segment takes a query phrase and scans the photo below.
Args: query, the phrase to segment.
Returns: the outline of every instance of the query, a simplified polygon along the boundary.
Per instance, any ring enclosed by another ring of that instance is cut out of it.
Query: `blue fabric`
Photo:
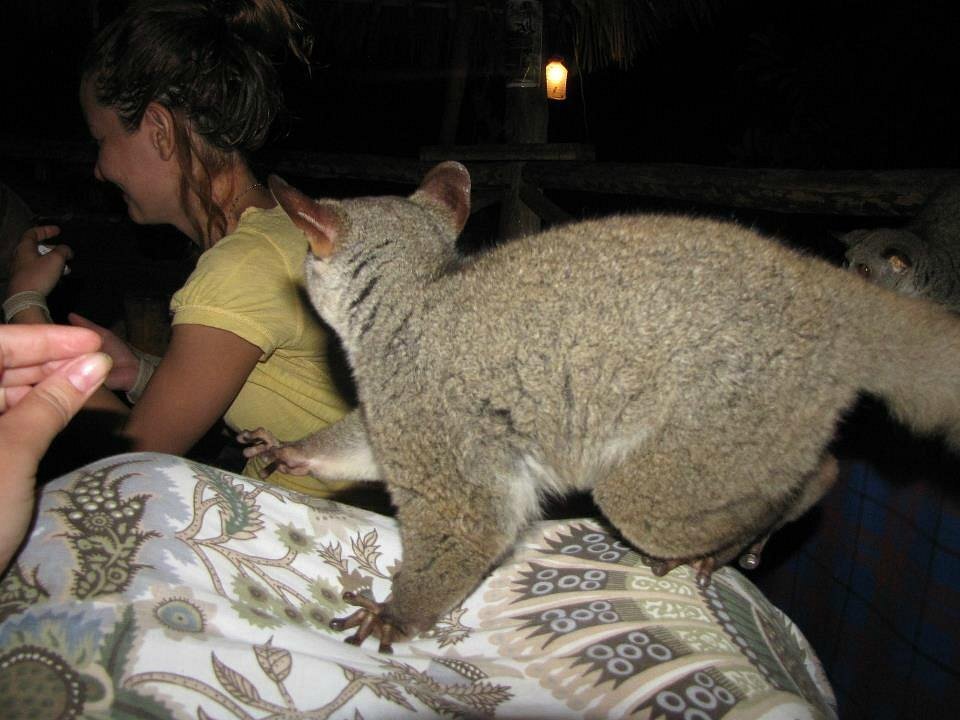
[[[818,653],[837,696],[840,718],[851,719],[946,717],[958,714],[960,705],[960,495],[954,471],[930,473],[921,467],[913,474],[908,467],[882,471],[865,462],[843,462],[839,482],[798,530],[784,529],[785,538],[774,537],[768,549],[774,561],[750,578],[799,626]]]

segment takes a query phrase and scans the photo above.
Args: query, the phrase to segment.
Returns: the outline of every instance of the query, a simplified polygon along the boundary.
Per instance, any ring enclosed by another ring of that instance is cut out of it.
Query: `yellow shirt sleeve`
[[[291,257],[284,247],[262,231],[262,227],[250,227],[248,223],[204,253],[186,284],[174,295],[171,306],[174,324],[199,324],[230,331],[260,348],[267,358],[278,347],[295,343],[302,331],[298,309],[301,268],[290,268]]]
[[[338,420],[349,408],[331,378],[329,362],[330,337],[307,299],[303,285],[303,264],[307,249],[307,240],[279,207],[270,210],[252,209],[245,211],[236,230],[201,255],[196,268],[171,301],[172,324],[197,324],[229,331],[260,348],[261,358],[225,415],[225,422],[233,431],[264,427],[281,440],[297,440]],[[303,483],[312,479],[296,478],[297,489],[303,490]],[[272,480],[284,485],[283,478],[271,476]]]

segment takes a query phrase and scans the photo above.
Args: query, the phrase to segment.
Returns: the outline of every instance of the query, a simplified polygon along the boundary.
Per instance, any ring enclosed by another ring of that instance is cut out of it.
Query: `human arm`
[[[66,262],[73,257],[73,252],[67,245],[61,244],[54,245],[52,251],[42,255],[38,251],[38,245],[58,236],[60,232],[58,226],[34,226],[25,231],[12,256],[10,270],[10,280],[7,287],[7,300],[23,293],[33,293],[40,304],[19,304],[20,310],[7,320],[12,325],[35,325],[52,323],[45,301],[46,296],[54,289],[62,276]],[[90,410],[100,410],[120,416],[125,416],[128,410],[126,405],[110,391],[101,387],[89,397],[86,408]],[[112,355],[110,348],[104,347],[105,351]]]
[[[3,449],[2,473],[0,477],[0,568],[5,568],[16,551],[30,524],[34,505],[37,467],[52,440],[66,425],[105,378],[110,367],[110,356],[94,352],[100,347],[100,337],[85,329],[51,325],[37,326],[0,326],[0,445]]]
[[[289,242],[281,235],[290,225],[284,215],[282,224],[255,212],[237,232],[203,253],[187,281],[171,298],[172,326],[171,339],[163,359],[135,408],[129,428],[138,446],[147,433],[155,434],[162,430],[137,426],[140,413],[180,395],[192,402],[204,392],[210,395],[186,421],[193,422],[202,416],[201,428],[204,432],[229,410],[249,377],[261,360],[265,361],[267,385],[252,389],[251,396],[269,403],[268,397],[277,393],[277,402],[283,404],[282,389],[269,381],[276,377],[273,368],[286,366],[287,351],[312,353],[321,341],[301,345],[306,321],[300,295],[303,253],[289,258],[284,251]],[[274,410],[253,410],[258,420],[276,430]],[[237,417],[249,418],[251,397],[237,406]],[[196,387],[183,387],[183,378],[196,376]],[[195,441],[201,434],[194,428],[191,438]],[[175,433],[162,431],[166,437]]]
[[[174,326],[168,348],[137,403],[131,409],[110,391],[103,388],[92,396],[85,407],[85,411],[105,411],[117,415],[122,420],[115,431],[130,441],[128,448],[133,451],[155,451],[181,455],[187,453],[224,414],[233,402],[261,355],[261,349],[231,332],[201,325],[184,324]],[[130,349],[112,333],[88,321],[86,326],[104,337],[104,348],[121,363]],[[129,385],[118,385],[112,372],[110,383],[119,389],[129,389]]]
[[[132,449],[184,454],[224,415],[237,396],[262,354],[261,349],[229,331],[197,324],[178,324],[173,326],[169,346],[140,399],[130,412],[122,432],[132,440]]]
[[[286,285],[285,266],[261,237],[248,238],[247,247],[256,252],[247,259],[243,254],[218,260],[223,252],[213,253],[213,261],[200,261],[201,282],[194,282],[178,294],[185,297],[186,309],[178,307],[177,317],[192,315],[184,322],[174,323],[167,351],[136,404],[131,409],[105,388],[91,399],[87,409],[111,411],[122,421],[116,432],[131,441],[126,448],[183,454],[190,450],[230,407],[265,350],[267,339],[250,328],[275,327],[274,316],[256,316],[257,308],[246,305],[247,292],[243,289],[270,272],[277,276],[271,282]],[[72,314],[69,320],[93,330],[103,337],[104,350],[113,356],[117,372],[111,374],[108,383],[112,389],[130,390],[132,354],[125,343],[107,330]],[[289,313],[283,302],[276,302],[276,314],[283,318]]]
[[[167,352],[136,405],[131,409],[106,388],[99,389],[89,400],[85,409],[91,411],[103,411],[115,414],[122,423],[117,432],[131,440],[130,450],[146,450],[185,454],[229,408],[263,351],[231,332],[201,325],[175,325]],[[112,357],[116,371],[111,371],[107,384],[111,389],[130,390],[136,377],[139,360],[125,343],[110,331],[72,313],[69,320],[101,335],[104,350]],[[30,307],[16,315],[15,322],[45,323],[49,320],[36,308]],[[17,252],[31,250],[24,240]],[[47,238],[47,233],[39,233],[37,242]]]

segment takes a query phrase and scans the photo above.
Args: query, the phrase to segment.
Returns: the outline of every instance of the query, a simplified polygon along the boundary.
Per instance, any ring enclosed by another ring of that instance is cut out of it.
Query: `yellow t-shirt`
[[[227,330],[262,349],[262,356],[223,418],[233,431],[265,427],[281,441],[295,440],[335,422],[349,409],[334,387],[329,370],[327,333],[305,295],[302,268],[308,245],[304,237],[279,206],[272,209],[247,208],[235,230],[202,254],[196,267],[184,286],[171,299],[172,324],[195,324]],[[352,483],[325,483],[311,478],[272,473],[269,481],[312,495],[328,496]],[[256,459],[247,464],[244,473],[258,478]]]

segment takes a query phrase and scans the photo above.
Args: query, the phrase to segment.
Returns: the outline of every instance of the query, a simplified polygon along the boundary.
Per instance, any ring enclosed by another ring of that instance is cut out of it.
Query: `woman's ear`
[[[173,155],[175,147],[175,122],[172,114],[169,109],[157,102],[153,101],[149,103],[142,119],[141,124],[148,133],[152,144],[163,160],[169,160]]]

